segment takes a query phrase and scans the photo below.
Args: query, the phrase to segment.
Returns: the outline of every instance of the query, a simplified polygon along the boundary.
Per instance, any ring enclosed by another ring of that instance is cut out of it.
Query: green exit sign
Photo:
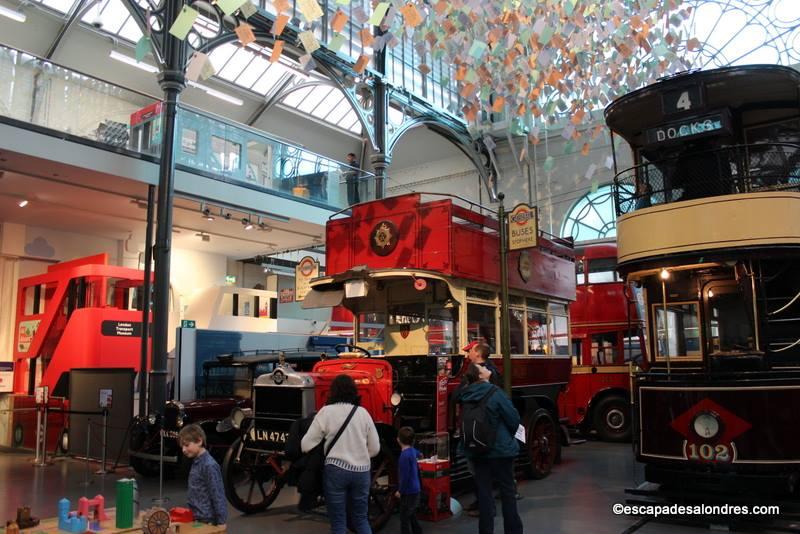
[[[181,323],[181,327],[184,328],[196,328],[196,322],[193,320],[182,320]]]

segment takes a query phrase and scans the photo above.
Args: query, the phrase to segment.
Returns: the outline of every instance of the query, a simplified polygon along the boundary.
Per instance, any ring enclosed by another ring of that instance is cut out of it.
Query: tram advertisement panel
[[[727,464],[759,464],[800,462],[800,442],[796,438],[796,414],[785,407],[800,406],[800,386],[705,387],[675,386],[640,386],[638,390],[641,446],[640,455],[644,457],[659,458],[720,466]]]

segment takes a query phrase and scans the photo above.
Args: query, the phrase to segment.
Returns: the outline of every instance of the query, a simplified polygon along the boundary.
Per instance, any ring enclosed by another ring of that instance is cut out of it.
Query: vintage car
[[[163,459],[166,470],[172,472],[181,467],[183,458],[177,440],[180,429],[187,424],[199,424],[206,433],[209,451],[221,464],[228,447],[239,435],[228,425],[219,423],[226,419],[234,408],[247,409],[251,407],[252,385],[258,376],[272,372],[282,362],[295,371],[308,371],[324,356],[319,352],[269,350],[265,351],[248,351],[222,355],[203,363],[203,375],[196,385],[196,400],[185,402],[173,400],[168,401],[162,414],[150,414],[136,418],[132,426],[129,452],[131,465],[142,476],[158,476],[162,435],[164,439]]]

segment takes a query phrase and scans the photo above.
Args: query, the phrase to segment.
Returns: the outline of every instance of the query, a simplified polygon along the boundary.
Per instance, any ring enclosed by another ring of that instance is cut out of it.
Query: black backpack
[[[498,389],[493,386],[482,398],[476,401],[462,401],[463,408],[462,413],[462,434],[464,441],[465,452],[475,455],[484,455],[488,453],[494,445],[496,434],[496,429],[491,423],[487,407],[488,402],[490,398]]]

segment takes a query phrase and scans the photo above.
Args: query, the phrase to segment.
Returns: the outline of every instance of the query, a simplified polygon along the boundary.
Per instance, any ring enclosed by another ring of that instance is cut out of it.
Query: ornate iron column
[[[508,276],[508,267],[507,262],[508,254],[506,215],[504,204],[504,193],[497,193],[497,199],[499,203],[497,214],[499,227],[498,231],[500,248],[499,248],[501,279],[500,310],[501,330],[500,346],[503,359],[503,375],[504,389],[510,396],[512,385],[510,347],[509,289]]]
[[[381,50],[375,53],[375,68],[381,75],[375,79],[374,90],[374,100],[373,123],[377,148],[377,152],[370,156],[375,175],[375,198],[379,199],[385,196],[386,169],[391,162],[391,157],[387,150],[388,92],[388,86],[385,79],[386,67],[386,45]],[[386,33],[379,28],[375,29],[376,36],[381,36]]]
[[[166,386],[170,300],[170,267],[175,164],[175,140],[177,111],[180,94],[186,86],[185,69],[187,43],[165,31],[160,33],[164,63],[158,78],[159,84],[165,94],[162,109],[162,141],[161,146],[156,220],[157,224],[154,257],[155,262],[154,273],[152,366],[149,383],[149,409],[151,413],[160,413],[164,407],[167,393]],[[164,28],[170,28],[184,5],[178,1],[166,1],[164,15]]]

